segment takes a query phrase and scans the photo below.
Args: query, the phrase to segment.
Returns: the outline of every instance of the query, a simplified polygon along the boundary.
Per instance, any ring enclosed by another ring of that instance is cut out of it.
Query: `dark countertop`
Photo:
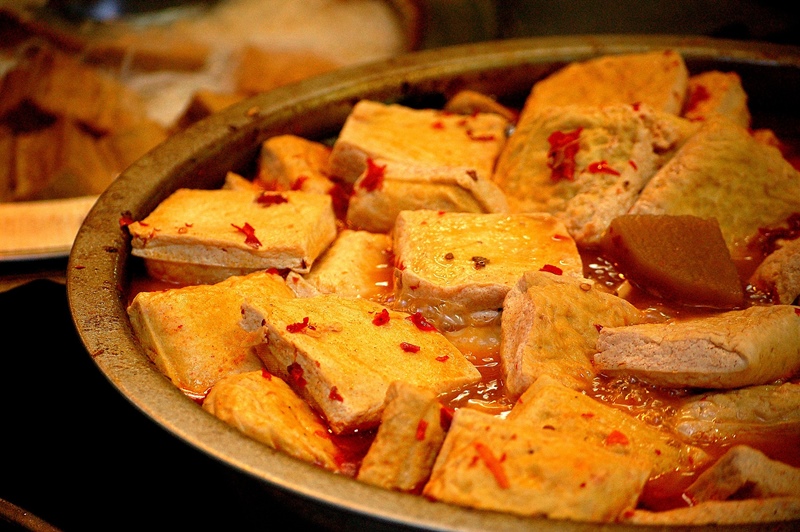
[[[282,529],[320,529],[280,502],[259,496],[257,506],[243,482],[225,466],[168,433],[133,406],[107,381],[85,350],[72,324],[64,283],[40,278],[0,293],[4,346],[0,360],[0,402],[3,406],[0,469],[0,498],[36,516],[45,523],[14,524],[15,517],[5,517],[0,504],[0,530],[45,532],[48,524],[64,532],[95,530],[145,530],[149,529],[204,530],[212,524],[224,524],[224,530]]]

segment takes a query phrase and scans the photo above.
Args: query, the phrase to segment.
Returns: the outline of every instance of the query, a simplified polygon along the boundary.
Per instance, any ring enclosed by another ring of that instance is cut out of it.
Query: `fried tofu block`
[[[369,100],[361,100],[356,104],[347,118],[334,145],[329,162],[329,173],[348,183],[353,183],[367,170],[367,159],[390,161],[425,167],[455,167],[468,169],[482,179],[491,178],[497,158],[506,140],[507,119],[493,113],[481,113],[465,116],[432,109],[415,109],[397,104],[386,104]]]
[[[733,258],[740,258],[746,254],[747,241],[757,235],[759,229],[786,220],[793,212],[800,212],[800,173],[786,160],[778,149],[758,141],[751,136],[747,130],[722,117],[712,117],[700,123],[700,128],[656,174],[648,183],[630,210],[630,214],[658,214],[693,215],[702,218],[716,218]]]
[[[623,513],[633,509],[650,472],[649,465],[628,456],[623,456],[576,438],[533,427],[527,423],[508,420],[467,408],[455,411],[454,418],[423,494],[432,499],[482,509],[507,512],[525,516],[544,516],[554,519],[569,519],[577,521],[613,522]]]
[[[555,436],[574,438],[618,454],[635,457],[652,464],[651,479],[674,471],[690,473],[710,462],[710,456],[699,447],[681,443],[674,433],[643,421],[621,410],[605,404],[578,391],[567,388],[551,376],[543,376],[536,380],[517,402],[508,415],[509,420],[530,424],[539,429],[547,426]]]
[[[282,269],[287,268],[300,273],[307,273],[316,259],[335,238],[337,229],[331,199],[328,195],[291,191],[281,193],[234,190],[205,190],[179,189],[163,201],[144,219],[128,226],[132,239],[132,254],[145,260],[173,264],[172,274],[180,278],[183,265],[189,266],[186,277],[193,278],[192,266],[250,271],[273,268]],[[158,276],[159,271],[153,267],[151,274]]]
[[[273,136],[262,143],[259,156],[256,180],[262,187],[268,190],[300,190],[308,192],[328,193],[334,185],[326,174],[327,163],[332,149],[325,144],[289,134]]]
[[[710,500],[726,500],[744,488],[747,492],[747,498],[764,498],[784,496],[800,497],[800,469],[767,457],[763,452],[745,445],[736,445],[728,450],[716,463],[706,470],[686,489],[685,494],[693,503],[697,503]]]
[[[247,276],[233,277],[214,285],[191,286],[154,292],[139,292],[126,310],[133,328],[147,355],[164,375],[185,392],[201,397],[221,378],[227,375],[260,369],[262,364],[249,349],[249,335],[239,326],[242,299],[247,297],[253,300],[286,299],[294,297],[294,293],[287,287],[281,277],[263,272],[257,272]]]
[[[600,331],[593,363],[599,372],[611,374],[624,373],[663,387],[732,388],[770,383],[778,379],[788,378],[800,369],[800,315],[795,307],[786,305],[758,306],[690,319],[670,320],[665,323],[632,325],[624,327],[606,327]]]
[[[560,107],[546,107],[529,116],[510,137],[499,159],[494,179],[508,197],[513,212],[548,212],[562,218],[571,234],[579,244],[596,245],[602,234],[614,218],[627,212],[661,164],[661,152],[671,149],[684,140],[689,125],[679,125],[682,119],[654,111],[646,106],[611,105],[603,107],[572,106]]]
[[[299,49],[295,50],[266,49],[255,45],[250,44],[243,47],[236,73],[236,85],[237,91],[250,95],[265,91],[337,69],[342,65],[310,50]]]
[[[686,95],[689,76],[688,70],[681,55],[671,50],[627,54],[607,55],[580,62],[573,62],[534,84],[525,104],[520,122],[524,121],[530,112],[550,106],[560,106],[574,104],[597,106],[619,103],[628,104],[641,103],[661,111],[677,115],[681,112]]]
[[[203,409],[252,438],[273,448],[305,461],[333,471],[339,471],[344,460],[343,454],[332,441],[327,431],[327,427],[313,410],[283,380],[265,371],[259,370],[225,376],[213,386],[202,404]]]
[[[393,248],[395,255],[395,306],[421,312],[443,330],[452,331],[474,323],[474,314],[499,311],[508,292],[525,272],[546,267],[560,270],[567,275],[582,275],[582,262],[576,246],[563,224],[557,218],[545,213],[512,214],[490,213],[443,213],[428,210],[402,211],[398,216],[393,235]]]
[[[721,392],[705,393],[695,397],[681,405],[670,418],[668,422],[676,432],[689,441],[696,442],[731,441],[738,437],[755,434],[771,433],[784,434],[800,434],[800,384],[784,383],[753,386]]]
[[[350,227],[381,233],[390,233],[400,211],[424,209],[448,212],[474,212],[479,213],[508,212],[508,204],[505,195],[496,184],[465,167],[448,166],[432,167],[409,165],[397,162],[369,159],[367,169],[355,182],[347,211],[346,220]]]
[[[319,293],[335,293],[345,297],[363,297],[369,299],[377,299],[391,293],[392,260],[391,250],[393,241],[389,235],[348,229],[343,229],[329,248],[319,259],[309,273],[303,276],[304,281],[309,284]]]
[[[523,273],[518,283],[505,296],[501,321],[502,340],[500,357],[506,389],[512,398],[517,398],[541,375],[550,375],[566,386],[577,390],[588,389],[595,374],[591,359],[600,327],[620,326],[645,322],[645,314],[628,302],[586,279],[538,271]]]
[[[800,497],[773,497],[765,499],[754,499],[719,501],[706,501],[690,507],[684,507],[670,510],[655,512],[644,510],[636,510],[624,516],[622,524],[653,525],[738,525],[757,523],[776,523],[784,521],[795,521],[800,519]]]
[[[168,131],[160,124],[151,120],[143,120],[127,130],[119,130],[100,138],[97,142],[108,152],[114,168],[117,172],[121,172],[134,162],[163,141],[168,137]]]
[[[243,305],[243,328],[260,336],[261,342],[255,345],[258,355],[269,371],[281,377],[317,411],[325,417],[335,434],[349,433],[358,429],[369,429],[378,426],[384,408],[387,390],[392,382],[401,381],[441,393],[448,392],[481,379],[479,371],[439,332],[427,329],[410,314],[389,310],[377,303],[361,298],[345,298],[332,293],[317,296],[269,302],[246,301]]]
[[[442,421],[443,417],[449,421],[449,414],[443,412],[444,408],[432,391],[418,388],[406,383],[396,382],[391,384],[387,392],[386,404],[376,436],[363,460],[356,479],[392,490],[414,493],[419,493],[430,476],[432,468],[445,437],[446,431]]]
[[[800,295],[800,239],[783,241],[779,248],[768,255],[758,266],[750,278],[750,283],[758,289],[772,296],[775,301],[781,304],[793,304]]]
[[[488,95],[480,92],[465,89],[458,92],[445,103],[444,110],[446,111],[466,115],[471,115],[480,112],[488,112],[497,114],[503,117],[510,123],[515,123],[518,117],[516,112],[510,108],[497,102],[495,99]]]
[[[713,70],[690,76],[688,82],[688,96],[683,109],[683,116],[691,120],[704,120],[713,115],[723,115],[745,129],[751,126],[751,116],[749,111],[747,95],[742,85],[740,76],[734,72],[725,72]]]

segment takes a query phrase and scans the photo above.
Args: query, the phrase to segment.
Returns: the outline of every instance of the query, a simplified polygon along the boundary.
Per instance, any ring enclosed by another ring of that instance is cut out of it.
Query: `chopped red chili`
[[[690,92],[684,108],[684,113],[691,111],[696,109],[698,105],[704,101],[707,101],[711,96],[707,88],[703,85],[696,85]]]
[[[400,346],[403,351],[412,353],[416,353],[420,351],[420,346],[406,342],[402,342],[401,341]]]
[[[302,188],[306,181],[310,180],[309,176],[305,175],[301,175],[297,177],[297,178],[292,184],[290,188],[291,190],[296,191],[302,190]]]
[[[474,446],[480,458],[492,474],[499,487],[502,489],[508,489],[510,485],[508,478],[502,466],[502,464],[493,454],[490,448],[481,442],[475,442]]]
[[[629,160],[628,163],[634,170],[638,170],[638,167],[634,160]]]
[[[590,163],[587,170],[591,173],[601,173],[618,176],[621,173],[609,166],[608,162],[604,160]]]
[[[119,223],[120,227],[126,227],[135,221],[132,216],[132,214],[128,211],[124,211],[119,219]]]
[[[495,135],[489,134],[476,134],[470,129],[466,130],[467,135],[471,140],[476,141],[491,141],[496,139]]]
[[[605,439],[605,445],[611,445],[616,444],[625,445],[629,445],[629,441],[627,437],[621,432],[617,430],[613,430]]]
[[[243,226],[241,227],[234,224],[230,224],[245,235],[245,244],[253,248],[257,248],[261,247],[261,243],[255,235],[255,230],[249,223],[245,222]]]
[[[287,198],[281,194],[275,194],[266,192],[262,192],[256,199],[256,203],[264,207],[286,203],[289,202]]]
[[[542,266],[539,271],[548,272],[557,275],[562,275],[564,271],[560,268],[556,266],[550,264],[546,264]]]
[[[289,375],[290,380],[297,386],[301,388],[305,387],[307,385],[307,381],[304,378],[304,372],[302,367],[297,363],[295,362],[290,365],[287,368]]]
[[[443,356],[438,356],[434,359],[440,362],[445,362],[450,359],[449,355],[441,355]]]
[[[418,311],[413,314],[407,317],[406,319],[410,320],[419,330],[424,331],[434,331],[436,330],[435,326],[431,323],[424,317],[420,311]]]
[[[309,325],[309,317],[304,317],[302,321],[297,323],[290,324],[286,326],[286,330],[291,333],[296,333],[301,332],[306,329]]]
[[[368,191],[373,191],[381,188],[384,180],[386,165],[378,165],[370,158],[366,159],[367,167],[366,174],[360,183],[359,187]]]
[[[329,394],[329,398],[336,401],[343,402],[343,398],[338,392],[337,386],[333,386],[330,391]]]
[[[476,171],[472,169],[470,169],[466,171],[467,174],[472,180],[477,182],[478,180],[478,175]]]
[[[435,129],[441,130],[445,127],[443,122],[439,120],[440,121],[433,122],[432,124],[432,128]]]
[[[266,368],[262,368],[262,372],[261,373],[263,378],[270,380],[272,379],[272,375]]]
[[[387,324],[390,320],[390,316],[387,309],[383,308],[379,313],[377,313],[374,317],[372,321],[373,324],[379,326]]]
[[[428,422],[424,420],[420,420],[417,426],[416,434],[415,435],[415,439],[422,442],[425,438],[426,431],[428,426]]]
[[[582,128],[568,132],[555,131],[547,138],[550,145],[547,161],[548,167],[552,170],[550,178],[554,181],[558,181],[562,179],[573,181],[576,168],[575,157],[579,149],[579,138]]]

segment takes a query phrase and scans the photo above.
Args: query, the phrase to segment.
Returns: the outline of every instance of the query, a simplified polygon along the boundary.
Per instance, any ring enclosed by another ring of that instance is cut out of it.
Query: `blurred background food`
[[[619,33],[674,33],[800,44],[797,17],[784,2],[743,0],[656,1],[644,3],[628,0],[603,3],[601,11],[589,0],[576,0],[568,4],[535,0],[303,0],[0,0],[0,203],[97,195],[128,165],[171,134],[250,95],[332,70],[416,50],[494,39],[553,35]]]

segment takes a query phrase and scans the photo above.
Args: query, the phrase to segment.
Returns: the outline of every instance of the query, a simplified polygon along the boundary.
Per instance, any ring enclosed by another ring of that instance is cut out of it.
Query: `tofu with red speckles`
[[[242,327],[253,335],[253,344],[257,354],[270,372],[282,378],[319,413],[327,420],[334,433],[339,434],[374,428],[379,424],[385,405],[386,394],[392,382],[400,381],[431,390],[438,394],[449,392],[481,380],[480,372],[441,334],[417,316],[388,309],[380,304],[361,298],[346,298],[331,293],[313,297],[289,299],[278,302],[247,300],[242,305]]]
[[[243,190],[209,190],[179,189],[164,200],[145,218],[127,226],[132,236],[132,255],[143,258],[150,274],[159,279],[183,283],[216,282],[230,275],[274,268],[307,273],[316,259],[335,239],[337,231],[331,196],[297,191],[279,192],[258,192]]]
[[[582,275],[582,261],[576,245],[561,221],[546,213],[507,214],[493,213],[452,213],[427,210],[402,211],[398,216],[394,231],[395,275],[395,307],[412,311],[420,311],[444,331],[452,331],[494,320],[498,317],[507,293],[526,271],[553,268],[567,275]]]
[[[704,120],[713,115],[721,115],[726,117],[742,127],[749,128],[751,124],[751,117],[748,105],[748,97],[742,85],[740,76],[735,72],[724,72],[715,70],[700,73],[690,77],[688,83],[688,96],[683,113],[684,117],[691,120]]]
[[[300,190],[308,192],[328,193],[334,185],[326,173],[331,148],[325,144],[289,134],[273,136],[263,142],[259,153],[257,174],[254,181],[263,188],[269,190]]]

